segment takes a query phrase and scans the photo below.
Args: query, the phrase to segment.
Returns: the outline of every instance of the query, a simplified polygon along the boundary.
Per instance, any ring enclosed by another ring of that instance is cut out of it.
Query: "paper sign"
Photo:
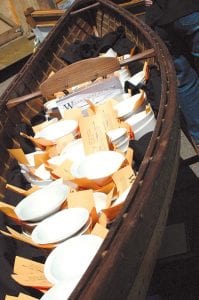
[[[98,220],[98,223],[102,226],[106,228],[108,220],[107,219],[106,215],[105,215],[102,211]]]
[[[49,159],[49,155],[48,152],[43,152],[45,153],[34,154],[34,163],[36,168],[38,167]]]
[[[106,101],[106,102],[97,106],[96,105],[97,113],[98,113],[100,118],[101,118],[101,122],[103,125],[104,131],[106,132],[108,131],[119,127],[119,124],[116,113],[113,108],[111,101]]]
[[[88,189],[99,190],[100,188],[100,186],[98,185],[92,180],[85,178],[74,178],[76,179],[72,179],[71,181],[80,187],[84,189]]]
[[[117,191],[121,194],[135,181],[136,176],[131,166],[129,165],[128,165],[123,168],[122,168],[113,174],[112,177],[117,187]]]
[[[47,288],[45,289],[52,287],[51,283],[50,283],[45,279],[44,275],[33,274],[19,275],[12,274],[11,277],[18,283],[24,286],[38,288]]]
[[[116,194],[117,190],[115,185],[109,193],[108,192],[106,204],[106,208],[110,207],[110,206],[115,194]]]
[[[16,256],[15,259],[13,272],[16,274],[20,275],[21,274],[34,274],[35,272],[43,275],[44,270],[44,266],[42,263],[36,262],[27,258],[19,257],[21,256]]]
[[[111,182],[106,185],[105,185],[101,187],[96,191],[100,192],[103,192],[107,194],[114,188],[117,186],[115,184],[112,180]]]
[[[9,217],[15,219],[16,221],[20,221],[19,220],[14,210],[15,207],[6,203],[2,202],[0,202],[0,211],[2,212]]]
[[[121,210],[124,204],[125,203],[119,203],[121,204],[110,207],[106,209],[103,209],[103,212],[106,216],[109,221],[111,221],[115,219],[117,217]]]
[[[19,297],[9,296],[11,295],[6,295],[5,300],[17,300],[18,298]]]
[[[98,223],[96,223],[92,231],[91,230],[91,234],[96,235],[104,239],[105,239],[109,231],[109,230],[100,224]]]
[[[95,205],[94,203],[93,192],[91,189],[89,190],[79,191],[77,192],[69,193],[67,199],[68,204],[68,208],[73,207],[81,207],[86,208],[89,212],[90,214],[93,209]]]
[[[123,121],[120,121],[120,126],[118,127],[122,127],[127,129],[127,132],[130,140],[134,139],[135,136],[131,126],[127,123]]]
[[[57,150],[57,145],[52,145],[54,146],[47,146],[46,149],[45,149],[48,154],[50,158],[54,156],[57,156],[59,154]]]
[[[57,105],[59,109],[61,114],[63,114],[63,110],[66,109],[71,109],[75,107],[84,108],[88,106],[86,102],[86,99],[88,99],[94,103],[94,104],[99,103],[103,101],[108,98],[113,97],[113,95],[117,95],[122,93],[123,89],[120,81],[117,77],[113,76],[110,78],[97,81],[68,95],[58,100],[57,101]]]
[[[37,300],[37,298],[29,296],[25,294],[20,293],[18,297],[18,300]]]
[[[52,286],[52,284],[45,278],[44,273],[44,265],[41,263],[39,263],[29,259],[17,256],[16,256],[14,265],[14,269],[13,272],[16,273],[11,276],[19,283],[26,286],[39,287],[44,287],[48,288]]]
[[[145,61],[143,69],[144,75],[146,82],[149,78],[149,66],[147,61]]]
[[[52,173],[54,175],[59,178],[63,178],[65,180],[74,180],[74,178],[71,173],[70,171],[71,167],[71,166],[73,163],[73,162],[69,160],[65,160],[62,164],[57,167],[53,168]]]
[[[56,140],[57,145],[56,146],[57,154],[60,154],[62,150],[63,150],[65,146],[69,144],[69,143],[75,139],[74,135],[73,134],[69,134],[67,135],[62,137]]]
[[[129,147],[127,150],[125,157],[131,167],[133,164],[133,153],[134,153],[132,148]]]
[[[7,149],[8,151],[19,163],[27,165],[25,164],[28,164],[28,162],[22,149],[20,148],[18,149]]]
[[[66,120],[74,120],[78,121],[82,116],[81,109],[79,108],[71,108],[73,109],[68,109],[67,111],[66,108],[63,112],[63,114],[62,118]]]
[[[109,150],[109,147],[107,138],[102,121],[102,119],[101,114],[97,114],[92,116],[86,117],[80,119],[79,122],[80,131],[83,142],[85,154],[89,154],[101,151]]]
[[[152,111],[151,106],[150,104],[147,104],[145,109],[146,113],[150,113]]]

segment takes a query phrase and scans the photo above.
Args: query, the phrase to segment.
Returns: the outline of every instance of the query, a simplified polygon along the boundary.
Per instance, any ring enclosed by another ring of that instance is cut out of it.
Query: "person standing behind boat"
[[[145,0],[146,12],[146,23],[158,33],[167,46],[173,58],[176,71],[178,86],[178,99],[180,107],[186,121],[188,130],[195,144],[199,154],[199,0]]]

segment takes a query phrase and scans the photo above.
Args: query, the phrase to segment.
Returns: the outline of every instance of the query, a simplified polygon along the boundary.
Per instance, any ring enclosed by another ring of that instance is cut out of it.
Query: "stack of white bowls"
[[[128,133],[126,128],[120,127],[122,128],[117,128],[109,131],[108,130],[107,135],[110,141],[113,145],[116,151],[117,150],[118,150],[124,153],[127,151],[129,144],[129,138]]]
[[[130,117],[126,119],[126,123],[128,123],[131,127],[134,133],[134,137],[136,141],[149,132],[153,131],[155,129],[156,123],[156,119],[153,111],[149,106],[149,108],[147,111],[145,108],[145,110],[133,115]]]

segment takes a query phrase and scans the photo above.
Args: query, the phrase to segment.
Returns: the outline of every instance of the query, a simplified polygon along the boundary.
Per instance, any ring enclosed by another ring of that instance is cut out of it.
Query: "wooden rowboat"
[[[176,96],[176,84],[175,73],[167,50],[159,38],[141,21],[123,9],[112,3],[104,0],[79,0],[59,20],[57,25],[28,61],[2,96],[0,104],[1,144],[1,196],[3,202],[6,191],[6,185],[9,181],[13,159],[6,150],[8,146],[5,141],[12,141],[14,145],[18,144],[17,137],[13,135],[16,125],[22,122],[29,124],[31,119],[41,111],[45,100],[39,90],[40,86],[48,77],[51,71],[56,72],[66,66],[61,57],[66,48],[77,39],[84,40],[87,36],[97,32],[101,36],[116,29],[120,25],[124,26],[127,37],[136,44],[139,54],[149,49],[155,50],[146,58],[149,63],[156,65],[161,75],[161,86],[160,105],[157,117],[157,124],[140,167],[138,175],[128,195],[124,207],[112,226],[108,235],[87,271],[72,294],[70,299],[92,299],[99,300],[145,299],[164,230],[175,184],[178,166],[179,154],[179,124],[177,115]],[[14,98],[18,100],[10,100]]]

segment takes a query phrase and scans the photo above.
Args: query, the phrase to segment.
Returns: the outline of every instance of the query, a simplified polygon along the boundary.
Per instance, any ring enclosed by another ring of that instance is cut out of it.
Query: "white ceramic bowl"
[[[48,180],[52,179],[51,178],[51,174],[50,173],[46,168],[44,164],[41,164],[37,169],[36,167],[34,174],[40,178],[45,181]]]
[[[57,99],[53,99],[48,101],[44,104],[44,108],[47,110],[51,110],[58,107],[57,104]]]
[[[143,83],[144,85],[145,81],[145,76],[144,71],[141,71],[137,73],[127,80],[129,81],[129,82],[136,86],[140,83]]]
[[[40,300],[65,300],[69,299],[69,297],[77,285],[78,284],[78,280],[70,280],[66,282],[61,282],[55,285],[51,288],[42,296]]]
[[[99,192],[94,192],[93,194],[95,206],[97,213],[100,213],[102,209],[105,209],[107,204],[107,195],[105,193]]]
[[[21,170],[21,172],[27,181],[33,186],[38,185],[36,186],[43,187],[49,185],[51,182],[52,184],[52,179],[48,178],[50,179],[40,180],[35,178],[37,177],[35,177],[30,174],[28,169],[26,165],[20,164]]]
[[[129,138],[128,137],[126,138],[120,143],[116,145],[116,149],[119,150],[124,153],[127,151],[129,144]]]
[[[36,226],[32,232],[31,237],[34,242],[39,244],[58,243],[61,241],[65,240],[74,235],[86,224],[89,218],[89,213],[87,209],[79,207],[64,209],[56,213],[51,216],[40,222],[38,226]]]
[[[89,266],[95,255],[99,249],[103,241],[103,239],[98,236],[87,234],[79,236],[77,236],[69,239],[60,244],[50,253],[45,262],[44,267],[44,273],[47,280],[53,284],[56,284],[60,282],[73,280],[77,282],[81,279],[82,276]]]
[[[118,128],[108,131],[107,134],[110,140],[113,144],[118,144],[125,140],[128,136],[127,129],[122,127],[121,127],[119,128]]]
[[[58,211],[65,200],[67,196],[68,191],[68,187],[64,184],[59,181],[52,183],[45,187],[34,192],[21,200],[15,208],[15,212],[20,220],[26,221],[37,222]]]
[[[23,234],[24,234],[29,237],[30,237],[32,232],[34,229],[39,223],[39,222],[34,223],[32,222],[23,222],[21,226]]]
[[[131,186],[129,186],[117,199],[113,202],[112,207],[120,204],[124,202],[126,199],[131,188]]]
[[[111,48],[109,48],[106,53],[101,56],[105,57],[117,57],[117,53]]]
[[[152,118],[156,119],[155,118],[153,111],[151,110],[148,112],[145,111],[147,110],[144,110],[140,112],[133,115],[129,118],[127,118],[125,122],[129,124],[132,127],[133,131],[137,130]]]
[[[58,166],[63,163],[67,159],[73,162],[82,160],[86,156],[84,150],[82,139],[75,139],[75,140],[69,143],[62,151],[60,155],[56,156],[53,157],[48,160],[48,163],[52,165]]]
[[[114,73],[114,74],[118,76],[120,81],[122,85],[123,87],[126,80],[127,82],[128,78],[129,80],[131,76],[130,77],[130,72],[124,67],[122,67],[122,68]]]
[[[81,138],[70,142],[62,151],[60,155],[63,156],[72,161],[82,160],[85,156],[85,154],[83,142]]]
[[[131,97],[129,93],[121,93],[123,94],[119,94],[112,97],[112,98],[118,102],[119,103]]]
[[[144,103],[145,95],[143,101],[140,101],[141,97],[142,97],[142,93],[138,93],[138,94],[131,96],[133,97],[128,97],[128,98],[115,105],[114,108],[117,114],[117,117],[123,120],[127,118],[128,118],[128,116],[133,114],[134,113],[141,107],[146,103]]]
[[[39,137],[48,139],[49,140],[55,140],[69,134],[74,134],[75,136],[78,126],[78,122],[75,120],[61,120],[57,122],[52,124],[51,124],[40,131],[36,133],[35,137]]]
[[[141,138],[143,136],[149,132],[154,131],[156,124],[156,120],[154,116],[151,117],[151,118],[136,130],[134,132],[135,140],[137,140]]]
[[[118,170],[121,166],[125,159],[124,155],[115,151],[100,151],[87,156],[83,160],[78,163],[74,163],[71,167],[71,173],[74,177],[79,178],[87,178],[94,181],[95,182],[100,185],[103,185],[112,174]]]
[[[42,151],[37,151],[33,152],[30,153],[26,154],[25,155],[25,156],[28,162],[28,165],[34,167],[35,166],[35,162],[34,159],[35,155],[45,153]]]

